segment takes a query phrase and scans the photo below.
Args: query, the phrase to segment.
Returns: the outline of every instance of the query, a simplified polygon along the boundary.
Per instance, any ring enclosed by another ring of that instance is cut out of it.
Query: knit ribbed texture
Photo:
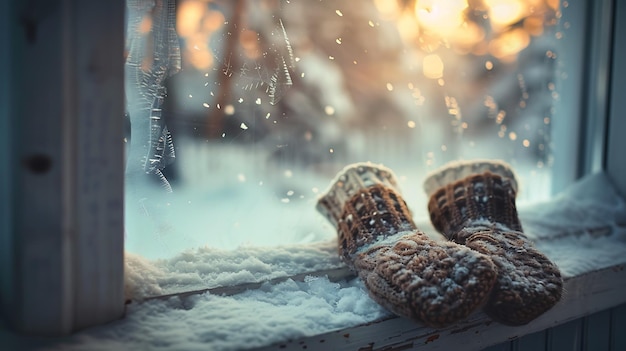
[[[509,180],[489,171],[479,174],[472,174],[439,188],[430,198],[428,206],[432,222],[435,228],[451,240],[457,241],[456,236],[462,228],[473,225],[477,220],[483,220],[489,223],[499,223],[512,230],[523,231],[518,217],[515,202],[515,193]]]
[[[318,202],[318,208],[338,230],[340,256],[362,279],[371,297],[380,304],[396,314],[414,319],[432,327],[443,327],[465,318],[476,309],[483,305],[493,287],[497,274],[495,266],[488,257],[466,247],[449,242],[441,244],[432,240],[417,228],[411,219],[411,214],[396,187],[395,178],[390,170],[369,164],[356,164],[343,170]]]
[[[523,232],[517,213],[515,202],[517,183],[510,168],[501,162],[494,162],[494,167],[489,169],[488,162],[482,161],[478,173],[472,173],[478,168],[469,166],[472,163],[463,163],[445,167],[431,175],[425,183],[425,189],[431,194],[428,206],[431,220],[436,229],[449,239],[489,256],[496,265],[498,272],[497,281],[484,308],[485,312],[495,320],[507,325],[521,325],[526,324],[548,310],[560,300],[562,292],[562,279],[558,267],[536,248]],[[460,175],[460,179],[449,178],[450,174]],[[436,184],[443,178],[449,183]]]

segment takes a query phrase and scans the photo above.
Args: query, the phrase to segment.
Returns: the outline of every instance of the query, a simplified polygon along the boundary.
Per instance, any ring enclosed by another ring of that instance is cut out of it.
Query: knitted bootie
[[[562,280],[558,267],[543,254],[536,249],[532,243],[523,233],[517,213],[515,202],[517,184],[513,171],[506,163],[491,161],[477,161],[452,163],[432,173],[425,181],[424,188],[430,198],[428,206],[433,226],[451,241],[464,245],[489,256],[499,269],[497,281],[483,310],[493,319],[507,325],[523,325],[534,319],[555,305],[560,299],[562,291]]]
[[[318,201],[317,208],[338,230],[340,255],[347,265],[356,272],[363,281],[371,297],[381,305],[396,314],[414,319],[432,327],[442,327],[463,319],[484,303],[495,282],[497,272],[494,265],[488,257],[466,247],[449,242],[439,243],[430,239],[416,227],[411,218],[411,213],[398,191],[395,177],[388,168],[362,163],[348,166],[336,178],[329,189]]]

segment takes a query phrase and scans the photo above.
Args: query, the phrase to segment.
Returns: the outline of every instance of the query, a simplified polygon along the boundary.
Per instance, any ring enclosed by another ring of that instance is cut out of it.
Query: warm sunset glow
[[[489,18],[492,25],[497,28],[509,26],[521,20],[527,13],[527,6],[525,2],[520,0],[483,0],[489,9]]]
[[[195,67],[202,70],[205,70],[211,67],[214,61],[213,56],[210,51],[208,45],[207,37],[199,32],[187,38],[188,47],[185,53],[188,57],[190,63]]]
[[[382,18],[388,20],[393,20],[397,18],[400,12],[400,9],[397,1],[383,0],[374,0],[374,3]]]
[[[524,20],[524,25],[523,23],[524,30],[526,30],[530,35],[535,36],[539,36],[543,34],[544,28],[544,23],[543,25],[544,20],[543,17],[537,16],[532,16],[534,17],[529,17]]]
[[[399,32],[400,35],[405,42],[412,42],[419,37],[419,26],[411,12],[405,11],[396,21]]]
[[[499,59],[509,62],[515,59],[516,55],[530,44],[531,37],[537,37],[543,35],[546,28],[556,23],[555,17],[560,6],[560,0],[482,0],[478,1],[462,0],[415,0],[413,8],[402,8],[398,6],[399,1],[374,0],[383,18],[394,20],[403,41],[424,54],[434,53],[442,47],[453,50],[458,55],[470,54],[480,56],[491,54]],[[429,65],[425,65],[425,76],[438,76],[439,69],[431,69]],[[418,54],[421,59],[424,55]]]
[[[218,11],[213,11],[208,8],[206,1],[196,0],[184,0],[180,2],[177,14],[177,32],[186,42],[186,49],[184,54],[190,64],[198,69],[205,70],[211,67],[214,62],[214,58],[208,45],[211,35],[221,27],[224,23],[224,17],[222,13]]]
[[[467,0],[421,0],[416,2],[415,9],[416,18],[420,24],[427,29],[437,33],[444,37],[452,34],[461,26],[464,21],[464,12],[468,5]]]
[[[225,19],[222,13],[218,11],[206,11],[204,17],[203,24],[202,24],[204,32],[211,33],[216,31],[225,23]]]
[[[457,52],[466,54],[466,53],[470,52],[473,47],[483,41],[485,37],[485,32],[481,27],[474,23],[464,23],[461,27],[456,33],[453,37],[448,39],[455,44],[455,48]]]
[[[261,50],[259,45],[259,41],[258,32],[251,30],[243,30],[240,35],[239,39],[241,45],[244,50],[244,54],[248,57],[254,59],[258,58],[261,54]]]
[[[423,73],[425,77],[432,79],[440,79],[443,75],[444,66],[443,62],[439,56],[435,54],[431,54],[423,57]]]
[[[557,10],[559,9],[559,5],[560,1],[558,0],[546,0],[547,3],[552,9]]]
[[[504,33],[490,42],[489,49],[490,53],[494,56],[504,61],[508,62],[513,61],[518,53],[529,45],[530,39],[528,33],[521,28],[518,28]]]
[[[178,11],[177,24],[177,32],[182,37],[188,37],[199,31],[199,26],[207,8],[206,4],[200,1],[191,0],[187,0],[180,3]]]
[[[152,18],[150,15],[146,15],[142,20],[140,24],[138,29],[141,34],[146,34],[150,32],[152,28]]]

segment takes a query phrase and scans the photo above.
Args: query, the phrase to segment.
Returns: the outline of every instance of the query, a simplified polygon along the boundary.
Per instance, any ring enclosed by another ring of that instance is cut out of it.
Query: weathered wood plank
[[[510,351],[513,349],[515,342],[506,342],[508,343],[503,343],[487,347],[481,351]]]
[[[547,330],[547,351],[564,351],[581,350],[582,340],[582,323],[583,319],[577,319]]]
[[[72,299],[72,271],[70,258],[69,227],[65,216],[67,205],[63,190],[65,182],[71,182],[74,178],[65,172],[68,159],[63,158],[64,112],[64,51],[67,45],[64,41],[65,29],[62,1],[54,0],[46,3],[11,1],[13,15],[10,24],[13,28],[12,44],[10,48],[13,58],[11,87],[14,91],[14,108],[10,117],[14,124],[13,137],[16,138],[13,163],[8,166],[14,171],[13,228],[13,251],[15,255],[13,287],[15,295],[14,315],[10,316],[13,326],[22,331],[49,334],[65,333],[71,331]]]
[[[542,331],[540,332],[533,333],[523,336],[515,341],[517,342],[516,348],[513,348],[512,351],[540,351],[546,349],[546,337],[547,331]]]
[[[72,0],[70,16],[74,24],[70,30],[74,39],[72,50],[75,56],[74,67],[67,67],[67,72],[74,75],[74,85],[70,93],[76,98],[74,105],[76,129],[72,130],[75,144],[66,150],[64,157],[74,157],[74,166],[69,172],[75,174],[76,183],[66,185],[75,192],[75,211],[72,217],[77,230],[72,241],[74,277],[73,330],[118,319],[123,314],[124,210],[124,145],[123,141],[124,85],[123,57],[124,53],[124,0],[90,1]]]
[[[626,304],[625,304],[611,310],[611,325],[610,348],[611,351],[615,351],[626,350]]]
[[[119,318],[123,313],[123,90],[124,0],[96,1],[59,0],[26,2],[14,0],[2,2],[2,24],[8,27],[2,38],[3,62],[2,72],[10,71],[8,82],[3,82],[3,93],[8,88],[11,104],[3,108],[3,148],[7,146],[12,158],[2,159],[3,184],[10,183],[11,195],[3,199],[2,216],[11,216],[11,226],[5,225],[1,234],[4,251],[12,254],[1,262],[8,264],[2,271],[2,311],[11,326],[22,332],[49,335],[66,334],[78,329]]]
[[[611,317],[611,310],[606,310],[590,315],[583,320],[583,344],[581,350],[586,351],[610,351]]]
[[[12,314],[16,294],[10,287],[14,279],[13,270],[15,259],[13,248],[13,237],[8,234],[13,232],[13,221],[12,204],[14,181],[13,172],[11,168],[12,163],[14,139],[11,132],[13,121],[10,117],[14,108],[11,84],[13,76],[10,68],[12,64],[12,57],[9,50],[0,50],[0,99],[0,311],[8,315]],[[10,23],[12,10],[8,1],[0,1],[0,48],[10,48],[13,29]]]

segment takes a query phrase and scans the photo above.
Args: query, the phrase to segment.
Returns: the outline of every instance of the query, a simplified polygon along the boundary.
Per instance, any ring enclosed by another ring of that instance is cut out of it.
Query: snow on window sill
[[[547,202],[520,210],[525,232],[534,240],[538,248],[547,254],[560,268],[566,280],[563,299],[558,305],[526,326],[508,327],[495,323],[479,312],[459,324],[440,330],[427,328],[409,320],[391,315],[369,299],[361,284],[338,260],[334,243],[276,249],[249,249],[209,262],[200,260],[199,265],[216,265],[211,270],[222,284],[234,281],[243,274],[246,284],[210,288],[152,301],[131,304],[128,323],[142,323],[153,314],[153,310],[165,309],[167,314],[184,313],[177,323],[198,326],[205,332],[186,337],[209,348],[232,349],[260,347],[264,350],[281,349],[351,349],[373,349],[440,348],[462,344],[467,349],[478,349],[566,322],[579,317],[626,302],[626,256],[626,207],[604,174],[600,173],[583,179],[566,192]],[[159,284],[183,284],[185,276],[192,277],[193,261],[187,256],[185,271],[169,272],[170,276],[149,266],[127,267],[127,275],[137,297],[148,292],[137,287],[148,286],[163,291]],[[430,234],[435,231],[424,224],[421,228]],[[228,259],[236,259],[228,266]],[[164,338],[156,333],[153,338]]]
[[[288,279],[302,280],[306,275],[328,276],[333,280],[350,279],[351,275],[338,257],[336,240],[323,242],[272,247],[242,247],[235,250],[222,250],[203,247],[186,251],[170,259],[151,261],[130,253],[126,253],[126,278],[127,298],[140,301],[147,298],[208,292],[233,294],[257,286],[264,282],[279,282]],[[626,239],[626,206],[604,173],[600,173],[581,180],[564,193],[556,196],[550,201],[520,208],[520,216],[526,233],[542,251],[558,264],[565,277],[571,277],[618,263],[623,252],[623,246],[612,244],[617,240],[622,244]],[[428,221],[417,225],[434,239],[443,240]]]
[[[619,264],[614,266],[565,279],[564,289],[565,293],[561,301],[549,311],[527,325],[518,327],[511,327],[494,322],[482,312],[476,313],[466,320],[447,328],[435,329],[425,327],[405,318],[392,316],[358,326],[277,343],[270,346],[254,349],[258,351],[281,350],[360,350],[364,351],[383,350],[442,350],[455,349],[462,344],[465,351],[478,350],[568,322],[575,319],[619,305],[626,302],[626,264]]]

